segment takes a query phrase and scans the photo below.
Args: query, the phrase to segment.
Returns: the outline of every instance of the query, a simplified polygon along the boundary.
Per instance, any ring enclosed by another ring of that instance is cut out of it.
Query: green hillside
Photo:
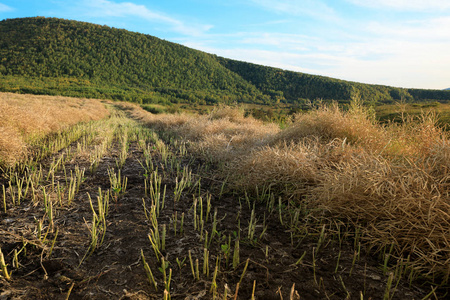
[[[4,77],[2,81],[2,90],[10,90],[16,88],[23,92],[58,93],[80,96],[102,96],[125,100],[149,100],[159,95],[169,96],[188,101],[197,101],[204,100],[213,102],[226,99],[256,101],[261,94],[255,87],[221,65],[211,55],[147,35],[86,23],[50,18],[26,18],[8,20],[0,22],[0,72]]]
[[[52,18],[35,17],[0,21],[0,91],[85,97],[108,98],[145,103],[160,103],[177,102],[206,104],[238,102],[265,104],[280,102],[293,103],[303,103],[307,99],[313,100],[317,99],[347,101],[354,95],[358,95],[364,100],[374,103],[388,103],[403,99],[407,101],[437,100],[446,103],[450,98],[450,91],[404,89],[385,86],[364,84],[290,71],[222,58],[148,35],[88,23]]]

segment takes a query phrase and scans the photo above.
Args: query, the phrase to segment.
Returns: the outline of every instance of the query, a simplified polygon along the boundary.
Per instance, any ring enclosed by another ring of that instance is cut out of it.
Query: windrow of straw
[[[435,163],[431,158],[421,162],[408,160],[394,162],[380,156],[376,157],[372,155],[365,154],[354,158],[350,161],[333,165],[326,168],[321,172],[320,184],[313,187],[310,193],[319,204],[333,214],[351,220],[357,226],[362,224],[365,236],[372,246],[380,248],[394,244],[399,255],[411,256],[416,266],[426,272],[447,275],[450,270],[450,238],[449,234],[450,226],[450,172],[446,171],[440,174],[436,174]],[[446,152],[450,153],[450,145]]]
[[[274,124],[265,124],[243,116],[242,111],[223,107],[205,116],[171,115],[153,115],[135,110],[134,114],[155,128],[168,131],[186,140],[191,149],[196,153],[223,163],[225,174],[236,188],[248,191],[264,186],[293,200],[306,202],[309,207],[328,216],[348,221],[356,227],[361,227],[369,246],[381,249],[386,246],[394,245],[394,254],[410,258],[412,263],[421,273],[445,278],[450,272],[450,140],[448,134],[436,125],[437,118],[432,114],[423,114],[420,119],[405,118],[404,123],[379,125],[364,107],[354,103],[346,112],[335,105],[325,106],[304,114],[296,115],[294,121],[285,130],[279,130]]]
[[[104,105],[98,100],[79,99],[64,97],[56,97],[14,94],[10,93],[0,93],[0,163],[6,164],[10,164],[26,156],[28,144],[51,133],[57,132],[71,125],[81,122],[100,119],[110,114]]]
[[[135,107],[132,111],[133,116],[141,120],[159,131],[166,131],[176,135],[182,138],[189,143],[191,152],[192,151],[215,162],[223,162],[227,163],[235,159],[236,157],[248,154],[255,146],[264,144],[266,138],[279,132],[278,126],[274,124],[265,124],[258,120],[244,117],[244,111],[238,108],[220,107],[207,115],[197,115],[179,114],[173,115],[151,114],[139,108]]]
[[[308,113],[299,113],[294,116],[294,122],[288,127],[273,138],[271,144],[283,143],[287,141],[292,142],[298,142],[303,140],[304,138],[311,137],[319,139],[323,143],[328,143],[336,139],[346,140],[347,143],[354,145],[362,145],[366,148],[374,149],[380,149],[383,145],[383,141],[385,138],[385,133],[381,127],[377,126],[368,112],[360,105],[354,104],[350,107],[349,111],[345,112],[335,103],[329,106],[323,106]]]

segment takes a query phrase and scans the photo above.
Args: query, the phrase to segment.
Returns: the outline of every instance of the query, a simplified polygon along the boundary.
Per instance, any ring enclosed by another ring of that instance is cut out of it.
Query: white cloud
[[[373,8],[390,9],[400,10],[419,11],[424,12],[422,11],[450,10],[450,1],[446,0],[346,0],[352,3],[357,5],[362,6]]]
[[[269,0],[252,0],[253,3],[266,9],[270,11],[290,15],[298,16],[302,16],[306,15],[314,18],[322,20],[335,21],[339,19],[336,13],[332,8],[321,1],[317,0],[304,0],[300,2],[296,0],[281,0],[277,1]]]
[[[9,12],[14,10],[13,8],[1,3],[0,4],[0,12]]]
[[[272,46],[280,48],[285,49],[300,51],[306,51],[310,50],[311,43],[317,42],[318,39],[305,35],[299,34],[277,33],[262,32],[260,33],[248,33],[242,34],[242,38],[238,41],[243,44],[255,45],[268,46]]]
[[[418,39],[406,39],[402,40],[397,37],[383,37],[379,38],[368,38],[359,42],[339,43],[335,45],[325,42],[317,52],[310,54],[309,61],[320,61],[321,65],[317,67],[320,74],[342,79],[368,83],[389,85],[402,87],[431,88],[441,89],[450,85],[450,57],[448,53],[450,42],[444,41],[429,42]],[[303,60],[303,64],[309,60]]]
[[[85,1],[77,2],[78,9],[84,11],[85,14],[95,17],[113,17],[117,18],[136,17],[143,19],[149,22],[163,24],[168,26],[175,32],[191,36],[197,36],[202,34],[212,28],[212,25],[196,24],[190,24],[188,25],[184,22],[178,19],[172,17],[164,13],[151,10],[144,5],[140,5],[129,2],[117,2],[106,0],[87,0]]]
[[[385,38],[368,40],[357,44],[347,44],[345,51],[329,53],[329,61],[322,70],[329,76],[362,82],[397,86],[404,87],[429,88],[435,88],[440,89],[450,85],[450,73],[447,71],[450,67],[450,58],[447,53],[450,43],[437,42],[433,43],[421,43],[421,41],[400,41],[396,39]],[[354,54],[359,51],[366,52],[364,56]]]
[[[439,59],[446,56],[442,49],[434,49],[425,54],[423,50],[431,50],[429,49],[424,49],[417,45],[403,45],[410,51],[406,52],[402,52],[385,59],[374,61],[355,59],[348,57],[338,65],[325,71],[328,75],[339,78],[361,82],[380,84],[402,87],[429,88],[442,89],[450,85],[450,77],[447,71],[450,66],[450,61],[447,59]]]
[[[437,17],[432,19],[417,20],[400,23],[388,23],[370,22],[367,26],[368,31],[375,35],[384,36],[395,37],[402,40],[409,40],[416,41],[420,39],[429,42],[436,40],[450,41],[450,17]]]

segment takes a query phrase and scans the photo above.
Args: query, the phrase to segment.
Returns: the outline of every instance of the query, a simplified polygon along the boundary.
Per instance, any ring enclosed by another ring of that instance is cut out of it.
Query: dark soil
[[[165,205],[158,218],[159,228],[166,224],[167,232],[165,249],[162,253],[169,264],[166,271],[172,270],[172,278],[169,290],[171,299],[213,299],[214,293],[211,288],[216,265],[218,265],[216,299],[224,299],[225,291],[230,299],[270,299],[421,299],[431,291],[430,287],[411,286],[406,278],[394,281],[387,297],[387,282],[392,269],[383,274],[381,255],[368,255],[362,250],[355,260],[355,243],[353,238],[338,239],[328,235],[317,251],[320,228],[311,228],[309,235],[282,225],[276,208],[270,212],[265,203],[247,198],[242,194],[226,188],[220,196],[223,183],[210,167],[198,160],[178,157],[178,162],[189,167],[193,172],[194,183],[201,179],[200,184],[185,189],[180,200],[174,203],[174,194],[176,171],[162,161],[155,149],[153,160],[163,178],[162,185],[167,185]],[[29,198],[13,208],[9,200],[7,212],[0,213],[0,245],[11,273],[11,281],[0,277],[0,299],[164,299],[164,282],[161,267],[151,246],[148,236],[152,227],[144,214],[143,201],[150,207],[150,200],[144,190],[144,171],[139,162],[145,158],[134,141],[130,146],[129,155],[121,173],[128,178],[127,192],[122,196],[111,200],[107,223],[107,231],[102,245],[79,265],[89,246],[90,238],[88,227],[93,218],[87,193],[95,200],[100,186],[104,192],[110,189],[107,168],[116,167],[115,160],[119,154],[119,145],[115,144],[94,174],[86,173],[86,178],[72,205],[56,206],[54,230],[49,232],[45,243],[37,239],[37,220],[42,219],[44,214],[41,204],[33,204]],[[194,230],[193,215],[193,198],[203,197],[206,211],[206,198],[211,197],[211,211],[204,228],[211,237],[213,213],[217,209],[217,232],[209,245],[209,266],[207,274],[203,273],[205,243],[198,230]],[[157,282],[157,292],[148,279],[141,258],[141,248]],[[253,205],[256,217],[255,240],[248,240],[248,230]],[[67,172],[77,166],[89,169],[89,162],[80,158],[66,164]],[[194,263],[198,259],[200,272],[198,281],[192,274],[189,258],[190,250]],[[240,246],[239,263],[233,270],[233,249],[237,238]],[[13,268],[14,250],[20,251],[24,247],[19,256],[19,268]],[[48,254],[57,229],[58,233],[53,253]],[[300,224],[311,224],[305,215],[299,215]],[[231,246],[227,265],[226,244],[230,239]],[[184,216],[183,234],[179,232],[182,212]],[[175,212],[177,216],[177,233],[173,232]],[[51,157],[42,162],[44,167],[50,163]],[[6,173],[0,183],[7,185]],[[60,170],[56,179],[64,180]],[[289,217],[285,212],[285,224]],[[267,227],[263,235],[264,223]]]

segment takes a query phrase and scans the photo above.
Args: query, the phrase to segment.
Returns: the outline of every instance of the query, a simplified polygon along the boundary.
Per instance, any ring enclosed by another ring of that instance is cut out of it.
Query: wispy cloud
[[[126,18],[133,17],[142,19],[150,23],[163,24],[173,31],[184,35],[193,36],[197,36],[206,32],[213,27],[212,25],[187,23],[162,12],[149,9],[147,6],[137,4],[130,2],[117,2],[106,0],[82,0],[84,1],[75,2],[78,11],[87,16],[94,17],[103,17]]]
[[[277,20],[264,22],[260,23],[249,24],[246,26],[251,27],[262,27],[274,25],[286,24],[291,23],[291,21],[284,19],[282,20]]]
[[[250,0],[255,4],[273,12],[276,12],[287,15],[300,16],[307,16],[312,17],[316,19],[322,20],[335,21],[339,19],[339,18],[334,9],[329,6],[323,2],[319,0],[305,0],[301,1],[291,0],[281,0],[277,1],[269,0]]]
[[[297,34],[293,34],[274,32],[250,32],[248,33],[242,33],[240,38],[239,43],[243,44],[275,47],[281,49],[286,49],[300,51],[307,51],[311,49],[311,45],[317,42],[318,38],[307,36],[309,35]]]
[[[450,1],[446,0],[426,0],[428,1],[420,0],[347,0],[347,1],[357,5],[371,8],[386,9],[404,10],[413,11],[419,11],[423,12],[425,11],[446,10],[450,10]]]
[[[11,7],[4,4],[0,3],[0,12],[10,12],[15,10]]]
[[[412,20],[400,23],[398,22],[382,22],[384,23],[376,22],[369,22],[366,28],[372,34],[378,36],[388,36],[394,38],[394,37],[403,40],[409,40],[416,41],[420,39],[428,42],[437,41],[450,41],[450,17],[436,17],[419,20]]]

